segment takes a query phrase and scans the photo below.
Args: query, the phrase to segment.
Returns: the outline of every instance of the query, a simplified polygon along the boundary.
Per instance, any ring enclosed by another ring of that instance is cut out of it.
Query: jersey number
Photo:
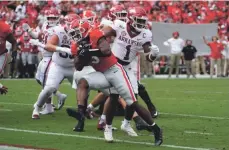
[[[69,53],[67,53],[61,52],[63,53],[59,53],[59,56],[62,58],[68,58],[73,59],[73,56],[68,54]],[[70,46],[66,45],[61,45],[61,47],[65,47],[70,48]]]
[[[126,50],[126,56],[125,54],[124,60],[129,60],[129,57],[131,45],[127,45],[126,48],[127,52]]]

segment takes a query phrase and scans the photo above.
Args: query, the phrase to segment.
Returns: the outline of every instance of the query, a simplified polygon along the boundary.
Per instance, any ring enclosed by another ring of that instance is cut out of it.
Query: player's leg
[[[55,92],[58,88],[60,83],[64,78],[64,76],[63,72],[62,67],[59,66],[53,62],[49,65],[49,66],[47,75],[45,77],[43,83],[45,85],[43,89],[39,95],[37,101],[34,105],[34,109],[33,113],[32,118],[37,119],[39,118],[39,110],[50,97],[54,91]],[[50,109],[50,112],[53,112],[52,107],[52,106],[49,102],[47,105],[46,103],[46,108]],[[38,111],[38,115],[37,113]]]
[[[3,75],[4,68],[6,64],[7,60],[7,53],[0,55],[0,77],[1,75],[2,73]]]
[[[134,94],[133,87],[132,89],[131,84],[125,72],[125,71],[121,65],[117,64],[117,65],[110,69],[108,73],[108,71],[104,73],[109,82],[113,85],[122,98],[124,98],[126,102],[128,107],[126,107],[126,113],[125,118],[126,120],[130,120],[132,118],[134,110],[135,111],[136,111],[141,118],[149,125],[148,128],[154,133],[155,141],[155,145],[160,145],[162,142],[162,131],[158,126],[152,119],[150,114],[149,111],[142,106],[138,103],[136,98]]]
[[[67,111],[68,115],[77,119],[79,121],[73,130],[79,132],[83,131],[84,127],[84,122],[86,113],[87,103],[88,96],[90,89],[102,89],[109,88],[110,86],[110,84],[102,73],[98,72],[93,72],[84,76],[77,81],[77,97],[76,95],[78,106],[78,112],[75,112],[75,111],[71,109],[67,109]]]
[[[30,78],[32,78],[34,75],[34,71],[33,66],[34,62],[33,59],[34,55],[32,53],[28,53],[27,62],[28,60],[28,73]]]
[[[22,77],[25,77],[26,72],[26,68],[27,56],[27,52],[23,52],[21,53],[22,65],[22,71],[21,69],[22,73]]]

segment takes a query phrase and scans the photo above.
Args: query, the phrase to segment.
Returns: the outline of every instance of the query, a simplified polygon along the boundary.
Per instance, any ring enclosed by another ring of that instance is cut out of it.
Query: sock
[[[82,105],[78,105],[78,112],[82,114],[83,115],[85,115],[86,111],[86,107]]]
[[[112,125],[110,125],[106,124],[106,128],[112,129],[110,128],[112,128]]]
[[[128,120],[124,119],[123,124],[126,124],[124,125],[129,124],[130,124],[131,120]]]
[[[140,116],[137,116],[133,118],[133,119],[135,123],[136,124],[147,125],[144,121]]]
[[[153,125],[148,126],[151,131],[155,132],[160,131],[160,130],[159,126],[155,123],[151,124]]]
[[[91,103],[86,107],[92,110],[94,109],[94,107]]]
[[[143,100],[146,104],[148,108],[154,108],[155,110],[155,107],[151,101],[150,96],[149,98],[148,92],[144,89],[146,88],[139,90],[139,95]]]
[[[103,124],[101,123],[106,122],[106,115],[102,114],[100,118],[99,124]]]

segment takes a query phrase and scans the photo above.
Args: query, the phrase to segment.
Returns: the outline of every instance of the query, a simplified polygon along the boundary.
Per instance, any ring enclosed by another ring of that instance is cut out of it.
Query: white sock
[[[99,124],[103,124],[101,123],[106,122],[106,115],[102,114],[100,118]]]
[[[92,110],[94,109],[94,107],[91,103],[86,107]]]
[[[112,128],[112,125],[107,125],[106,123],[106,128]]]

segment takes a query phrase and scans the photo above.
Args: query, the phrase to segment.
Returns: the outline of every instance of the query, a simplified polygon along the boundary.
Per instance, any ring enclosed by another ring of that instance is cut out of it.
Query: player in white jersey
[[[159,50],[157,46],[151,44],[152,39],[152,35],[151,31],[147,29],[147,17],[146,13],[143,8],[139,7],[135,7],[128,10],[128,19],[129,19],[127,23],[124,22],[119,20],[115,20],[112,26],[113,27],[107,27],[103,28],[104,34],[105,32],[106,37],[115,36],[115,38],[112,47],[112,51],[118,60],[119,63],[122,64],[130,80],[132,86],[134,90],[135,94],[138,94],[138,85],[136,76],[135,76],[130,64],[135,58],[138,52],[142,50],[143,49],[146,56],[147,60],[152,62],[157,56],[159,52]],[[128,133],[128,129],[130,129],[130,121],[133,114],[134,112],[132,107],[126,106],[126,109],[125,118],[121,126],[121,130],[126,130]],[[113,99],[117,98],[116,93],[117,93],[115,89],[111,90],[111,97],[114,96],[112,99]],[[144,118],[142,114],[138,114],[141,115],[146,122],[150,118]],[[111,105],[111,101],[107,101],[107,105]],[[107,132],[111,132],[113,131],[108,130]]]
[[[48,30],[53,27],[57,25],[59,22],[59,15],[58,10],[54,9],[56,8],[51,8],[51,9],[45,12],[46,18],[47,18],[45,23],[42,26],[40,32],[34,31],[34,30],[30,28],[28,24],[23,24],[23,29],[24,31],[28,31],[32,38],[37,39],[38,39],[44,44],[46,44],[48,35]],[[40,62],[38,66],[36,75],[36,79],[40,85],[44,86],[44,85],[46,81],[47,73],[50,63],[51,65],[51,60],[53,52],[51,52],[47,51],[42,48],[39,47],[38,50],[40,50],[42,54],[43,58],[41,62]],[[57,109],[60,109],[64,104],[65,99],[66,101],[67,95],[63,94],[58,91],[55,91],[53,94],[57,96],[58,100],[58,104]],[[49,97],[45,106],[45,109],[40,113],[44,114],[48,114],[54,112],[53,107],[50,101],[51,101],[51,97]]]
[[[70,38],[69,37],[67,33],[68,29],[68,24],[66,21],[66,25],[62,25],[56,26],[48,30],[49,32],[46,45],[36,40],[31,40],[30,42],[34,45],[36,45],[45,49],[45,50],[53,52],[52,59],[51,63],[49,67],[46,81],[44,87],[43,91],[40,93],[37,101],[34,105],[34,108],[32,116],[33,119],[39,119],[39,110],[43,105],[45,101],[52,93],[58,89],[61,82],[66,78],[68,79],[71,84],[73,79],[74,66],[73,62],[74,60],[72,55],[67,52],[61,50],[69,49],[71,44]]]

